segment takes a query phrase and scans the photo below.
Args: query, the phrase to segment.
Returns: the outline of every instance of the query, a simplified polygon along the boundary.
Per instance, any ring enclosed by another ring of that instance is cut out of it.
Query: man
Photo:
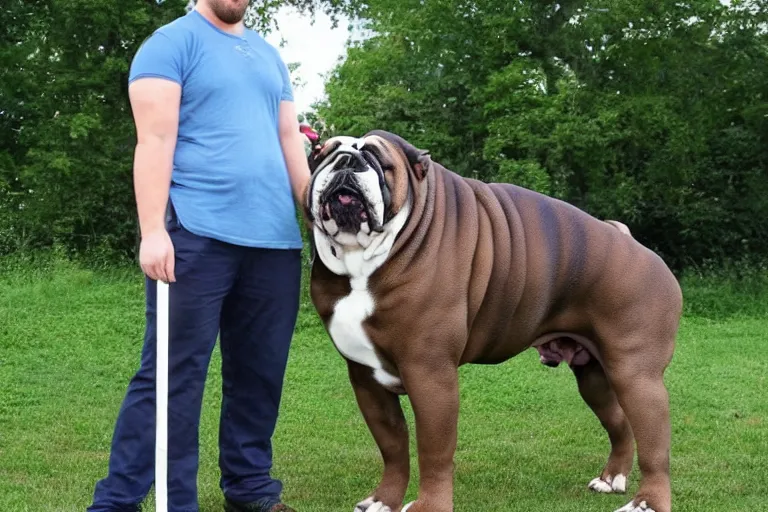
[[[282,483],[269,475],[272,463],[271,439],[276,423],[289,347],[298,312],[302,245],[294,201],[302,197],[310,176],[293,102],[288,70],[275,49],[242,23],[249,0],[199,0],[195,9],[156,31],[140,47],[131,66],[129,92],[137,133],[134,168],[135,192],[141,232],[140,263],[146,277],[146,330],[140,368],[131,381],[114,429],[108,476],[97,483],[90,511],[137,511],[154,481],[156,280],[170,282],[168,493],[169,512],[197,512],[198,433],[204,384],[215,340],[220,333],[223,387],[219,437],[221,482],[226,511],[272,512],[293,510],[281,503]]]

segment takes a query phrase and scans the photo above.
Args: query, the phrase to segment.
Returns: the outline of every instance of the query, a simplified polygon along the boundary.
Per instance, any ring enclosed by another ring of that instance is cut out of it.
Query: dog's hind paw
[[[599,477],[592,480],[587,487],[593,491],[601,493],[626,493],[626,488],[627,480],[625,476],[621,474],[619,474],[614,477],[608,476],[604,479]]]
[[[409,503],[403,507],[401,512],[405,512],[416,502],[411,502]]]
[[[647,502],[643,501],[636,505],[634,501],[631,502],[619,509],[613,512],[655,512],[654,510],[647,506]]]
[[[382,502],[376,501],[371,497],[369,497],[356,505],[354,511],[355,512],[392,512],[390,507],[383,504]]]

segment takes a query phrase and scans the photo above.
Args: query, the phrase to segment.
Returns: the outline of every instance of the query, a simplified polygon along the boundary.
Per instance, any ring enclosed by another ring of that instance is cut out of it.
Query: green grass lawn
[[[112,428],[127,382],[138,365],[143,329],[143,290],[139,274],[131,271],[92,272],[61,263],[34,272],[24,265],[0,271],[0,512],[83,511],[90,501],[95,481],[105,474]],[[667,376],[673,411],[673,489],[675,511],[719,510],[728,512],[765,510],[768,493],[768,352],[768,294],[744,286],[701,283],[686,288],[688,303],[675,358]],[[628,496],[592,495],[585,486],[600,470],[608,452],[608,442],[592,412],[582,403],[568,368],[543,368],[532,350],[496,367],[464,367],[461,372],[461,417],[456,472],[456,511],[612,511],[627,502]],[[290,357],[280,421],[274,441],[276,475],[285,482],[285,498],[301,512],[347,512],[376,485],[381,465],[379,455],[356,406],[341,357],[333,350],[306,297]],[[220,384],[218,350],[211,366],[203,413],[199,483],[201,512],[221,511],[216,445]],[[415,449],[413,478],[408,500],[416,494]],[[637,489],[637,466],[631,477],[630,493]],[[411,410],[406,404],[406,414],[413,429]]]

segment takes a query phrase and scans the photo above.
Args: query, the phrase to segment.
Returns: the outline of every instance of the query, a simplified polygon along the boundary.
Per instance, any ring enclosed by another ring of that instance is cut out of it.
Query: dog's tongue
[[[353,196],[344,194],[340,194],[338,197],[339,202],[343,205],[348,205],[352,204],[355,200]]]

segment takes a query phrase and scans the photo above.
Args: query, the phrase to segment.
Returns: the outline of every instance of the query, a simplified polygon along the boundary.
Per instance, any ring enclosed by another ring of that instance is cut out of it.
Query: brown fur
[[[399,375],[414,408],[420,470],[419,498],[408,512],[449,512],[453,510],[453,459],[456,447],[458,408],[458,366],[469,363],[500,364],[549,336],[578,336],[595,358],[586,366],[573,368],[582,397],[600,419],[611,440],[612,450],[602,476],[630,473],[636,440],[642,479],[635,501],[644,501],[657,512],[671,512],[669,476],[670,425],[668,399],[662,376],[672,357],[683,302],[678,283],[660,257],[636,241],[622,226],[601,221],[566,203],[510,184],[488,184],[462,177],[431,161],[426,153],[385,132],[377,132],[379,145],[391,159],[387,182],[393,190],[393,202],[398,209],[404,202],[407,182],[413,194],[413,210],[386,263],[371,276],[368,287],[376,302],[375,312],[365,324],[365,330],[394,375]],[[369,369],[349,361],[350,378],[362,413],[384,457],[384,475],[373,495],[395,511],[400,509],[409,478],[407,429],[396,395],[373,380]],[[333,274],[315,257],[311,277],[311,296],[319,315],[328,326],[335,303],[351,291],[348,278]]]

